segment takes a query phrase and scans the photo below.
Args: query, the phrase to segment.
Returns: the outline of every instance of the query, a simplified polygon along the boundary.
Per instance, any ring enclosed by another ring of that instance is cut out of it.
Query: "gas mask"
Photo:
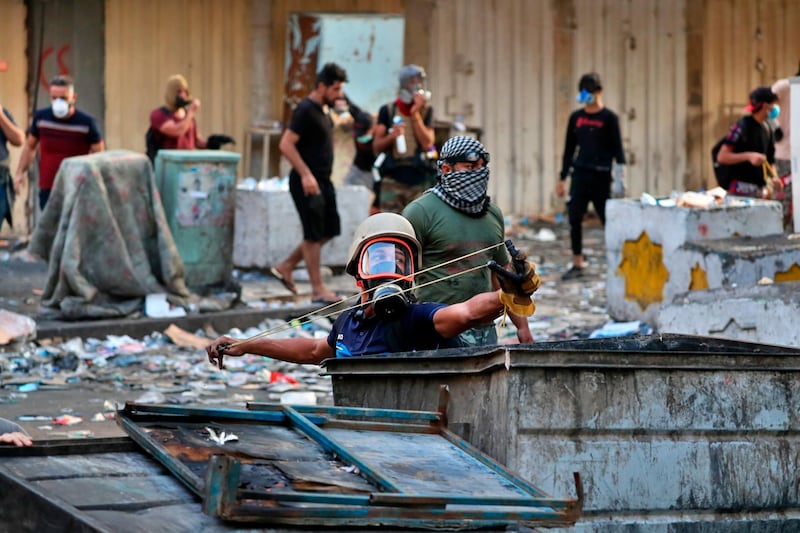
[[[430,100],[431,96],[431,92],[424,89],[423,84],[416,84],[411,87],[402,87],[399,92],[399,97],[402,102],[409,105],[413,103],[415,94],[422,94],[426,102]]]
[[[376,316],[383,319],[390,319],[401,313],[411,301],[407,291],[412,287],[414,268],[412,251],[408,244],[402,240],[390,237],[381,237],[367,244],[363,247],[358,265],[358,277],[370,294],[369,304],[373,307]]]
[[[51,108],[53,113],[56,118],[61,119],[67,117],[70,108],[70,104],[63,98],[55,98],[51,104]]]

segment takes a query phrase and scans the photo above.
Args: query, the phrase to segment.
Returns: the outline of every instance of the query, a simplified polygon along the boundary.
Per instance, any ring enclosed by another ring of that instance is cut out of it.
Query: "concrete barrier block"
[[[672,274],[683,259],[676,255],[676,251],[687,242],[692,242],[741,236],[757,237],[782,233],[782,213],[780,203],[770,201],[750,200],[746,203],[725,205],[705,209],[643,205],[639,200],[615,199],[607,201],[605,234],[607,262],[606,290],[609,316],[620,321],[641,320],[652,325],[656,323],[660,305],[687,290],[686,279]]]
[[[237,190],[234,241],[234,265],[241,268],[252,268],[263,269],[276,264],[285,258],[302,240],[302,228],[292,199],[288,190]],[[344,266],[348,260],[347,253],[357,226],[369,215],[370,193],[364,186],[343,186],[336,189],[338,211],[341,219],[341,234],[323,246],[321,259],[323,265],[334,266]]]
[[[683,292],[710,289],[743,287],[752,287],[765,278],[779,282],[800,281],[800,241],[784,234],[763,237],[741,237],[726,239],[714,239],[687,243],[674,253],[671,270],[672,284]]]
[[[800,282],[786,282],[777,284],[738,288],[725,288],[702,291],[694,291],[677,297],[661,307],[656,326],[661,332],[697,335],[793,347],[800,346],[800,329],[792,326],[800,321]]]

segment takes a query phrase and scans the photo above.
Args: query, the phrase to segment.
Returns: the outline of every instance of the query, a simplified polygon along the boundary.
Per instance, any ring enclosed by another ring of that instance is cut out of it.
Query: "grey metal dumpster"
[[[418,410],[436,410],[440,385],[448,385],[450,395],[447,416],[451,428],[481,450],[551,493],[565,493],[572,482],[572,471],[581,473],[586,491],[584,517],[576,529],[590,531],[617,530],[620,526],[662,531],[680,530],[729,531],[735,522],[737,530],[781,531],[800,530],[800,486],[796,472],[800,456],[800,358],[800,350],[734,341],[678,335],[664,335],[491,347],[466,351],[453,350],[331,360],[325,366],[332,377],[335,405]]]

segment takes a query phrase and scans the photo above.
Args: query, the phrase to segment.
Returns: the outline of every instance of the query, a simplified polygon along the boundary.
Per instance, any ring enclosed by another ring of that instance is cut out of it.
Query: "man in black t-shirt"
[[[289,182],[290,191],[303,227],[303,240],[284,260],[270,270],[290,291],[296,292],[292,276],[293,270],[302,259],[305,263],[312,289],[312,301],[326,305],[340,300],[335,293],[324,285],[321,274],[320,259],[322,245],[340,233],[340,220],[337,209],[334,186],[330,179],[333,165],[333,124],[329,109],[337,99],[343,97],[343,88],[348,79],[345,70],[334,63],[328,63],[317,73],[315,89],[294,110],[290,124],[280,140],[279,148],[292,166]]]
[[[779,97],[767,86],[760,86],[751,92],[749,98],[750,103],[745,109],[748,114],[732,125],[717,155],[717,162],[722,165],[731,165],[730,174],[732,180],[728,188],[729,193],[740,196],[763,197],[768,178],[773,185],[780,189],[781,183],[774,174],[772,167],[775,161],[775,149],[773,133],[767,122],[767,118],[776,119],[781,110],[776,103]]]
[[[570,116],[567,129],[560,179],[556,186],[556,194],[563,197],[565,193],[565,181],[571,172],[572,178],[567,200],[573,263],[572,267],[561,278],[567,280],[583,276],[586,265],[582,250],[582,223],[590,201],[601,221],[605,225],[605,203],[609,198],[612,179],[612,164],[625,165],[625,160],[618,117],[614,112],[606,108],[601,100],[602,86],[598,73],[589,73],[582,76],[579,82],[578,102],[583,104],[583,108],[575,111]]]

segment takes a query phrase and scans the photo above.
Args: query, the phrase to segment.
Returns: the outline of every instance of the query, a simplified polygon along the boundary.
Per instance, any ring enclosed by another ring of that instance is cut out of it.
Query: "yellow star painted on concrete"
[[[625,299],[637,302],[643,311],[652,303],[661,302],[663,298],[663,289],[669,277],[669,273],[663,263],[662,245],[652,242],[644,230],[636,241],[627,241],[623,244],[620,263],[615,273],[625,279]]]
[[[700,290],[704,290],[709,288],[709,284],[707,274],[698,262],[691,270],[690,277],[689,291]]]
[[[797,263],[793,263],[791,267],[787,270],[783,272],[777,272],[775,275],[775,282],[783,282],[800,281],[800,267]]]

